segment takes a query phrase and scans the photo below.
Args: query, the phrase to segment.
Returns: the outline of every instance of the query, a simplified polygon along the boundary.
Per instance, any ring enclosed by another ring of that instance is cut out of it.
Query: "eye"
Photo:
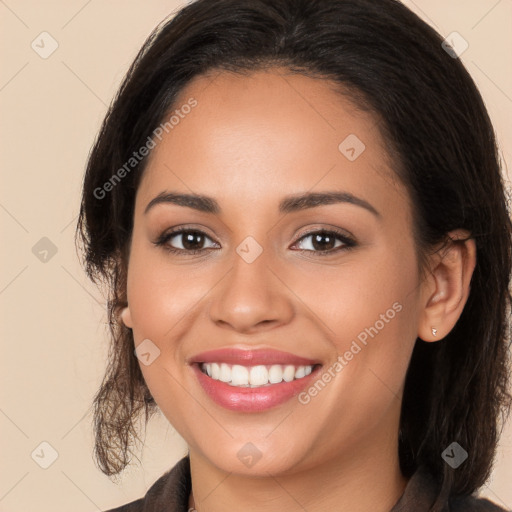
[[[157,246],[162,246],[165,250],[175,254],[194,255],[203,253],[215,248],[219,248],[218,244],[201,230],[186,228],[182,228],[163,233],[154,243]],[[307,233],[300,238],[294,245],[299,245],[300,252],[311,252],[316,253],[320,256],[336,253],[343,250],[347,250],[357,245],[355,241],[345,233],[335,230],[330,230],[322,229]],[[206,241],[211,241],[210,245],[205,246]]]
[[[199,230],[180,228],[180,229],[164,233],[156,240],[155,245],[160,246],[173,253],[198,254],[206,251],[210,248],[215,247],[217,244],[210,239],[205,233]],[[213,244],[205,248],[204,245],[206,240],[210,240]]]
[[[326,255],[336,253],[342,250],[350,249],[356,245],[355,241],[344,233],[334,230],[322,230],[313,231],[302,236],[294,245],[301,244],[300,250],[303,251],[320,253],[318,255]]]

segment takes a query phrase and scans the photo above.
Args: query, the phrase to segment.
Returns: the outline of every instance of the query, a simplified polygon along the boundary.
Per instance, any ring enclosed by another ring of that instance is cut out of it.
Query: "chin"
[[[209,460],[212,465],[227,473],[258,477],[268,477],[269,475],[290,474],[305,469],[305,460],[311,451],[304,442],[303,438],[298,442],[289,443],[282,439],[269,440],[267,434],[262,434],[260,438],[256,438],[252,441],[245,440],[241,441],[230,440],[223,443],[213,442],[204,447],[197,447],[201,452],[201,457]],[[212,451],[212,446],[218,447]]]

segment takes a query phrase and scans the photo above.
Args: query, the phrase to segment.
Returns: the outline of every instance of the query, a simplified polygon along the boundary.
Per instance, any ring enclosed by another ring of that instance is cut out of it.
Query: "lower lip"
[[[201,371],[199,364],[193,364],[192,367],[203,389],[210,398],[219,405],[227,409],[242,412],[260,412],[281,405],[300,393],[311,381],[317,374],[320,367],[315,367],[311,373],[305,377],[288,382],[284,381],[278,384],[274,384],[253,388],[244,388],[233,386],[221,381],[213,379]]]

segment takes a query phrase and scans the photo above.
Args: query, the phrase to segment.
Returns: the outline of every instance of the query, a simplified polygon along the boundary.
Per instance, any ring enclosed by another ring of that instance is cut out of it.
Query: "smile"
[[[206,397],[222,407],[237,412],[261,412],[276,407],[289,401],[307,387],[320,371],[323,364],[319,361],[272,349],[243,349],[232,346],[198,353],[187,361]]]

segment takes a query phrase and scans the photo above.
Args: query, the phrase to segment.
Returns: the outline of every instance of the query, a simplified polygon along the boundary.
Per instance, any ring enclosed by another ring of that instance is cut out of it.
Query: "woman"
[[[128,463],[137,419],[143,410],[146,421],[159,408],[188,444],[188,454],[152,486],[146,496],[114,511],[256,510],[437,511],[505,510],[473,494],[489,477],[503,416],[509,411],[507,339],[512,232],[492,127],[479,92],[455,53],[434,30],[395,0],[197,0],[155,30],[134,61],[105,120],[91,154],[85,178],[79,228],[88,275],[107,284],[112,342],[107,372],[95,400],[96,459],[105,475],[119,474]]]

